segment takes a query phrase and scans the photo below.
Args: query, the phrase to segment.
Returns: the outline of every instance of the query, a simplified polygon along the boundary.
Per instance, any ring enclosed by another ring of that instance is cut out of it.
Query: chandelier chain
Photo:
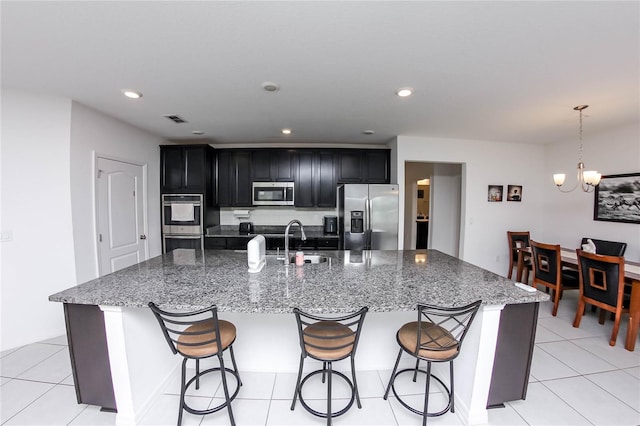
[[[583,116],[582,109],[580,109],[579,112],[579,144],[580,142],[579,149],[579,162],[583,162]]]

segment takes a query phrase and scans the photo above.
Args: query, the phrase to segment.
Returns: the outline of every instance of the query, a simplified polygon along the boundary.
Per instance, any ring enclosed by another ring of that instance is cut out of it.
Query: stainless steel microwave
[[[294,205],[294,182],[253,182],[252,186],[253,204],[258,206],[263,205],[277,206],[288,205]]]

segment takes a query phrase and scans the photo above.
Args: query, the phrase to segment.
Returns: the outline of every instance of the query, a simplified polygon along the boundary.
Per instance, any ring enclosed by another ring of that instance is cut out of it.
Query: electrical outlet
[[[12,231],[8,230],[9,231],[3,231],[0,231],[0,241],[3,242],[7,242],[12,241]]]

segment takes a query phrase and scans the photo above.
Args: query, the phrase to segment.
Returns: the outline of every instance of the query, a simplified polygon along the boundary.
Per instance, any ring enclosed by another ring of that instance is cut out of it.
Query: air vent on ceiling
[[[181,117],[177,115],[165,115],[163,116],[170,120],[171,120],[176,123],[185,123],[188,122]]]

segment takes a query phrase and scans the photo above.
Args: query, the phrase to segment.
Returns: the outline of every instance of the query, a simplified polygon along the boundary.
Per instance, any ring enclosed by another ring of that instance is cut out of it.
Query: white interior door
[[[143,181],[144,167],[139,165],[98,157],[97,166],[97,205],[98,241],[100,262],[100,276],[119,270],[147,259],[148,251],[145,232],[144,200]]]

